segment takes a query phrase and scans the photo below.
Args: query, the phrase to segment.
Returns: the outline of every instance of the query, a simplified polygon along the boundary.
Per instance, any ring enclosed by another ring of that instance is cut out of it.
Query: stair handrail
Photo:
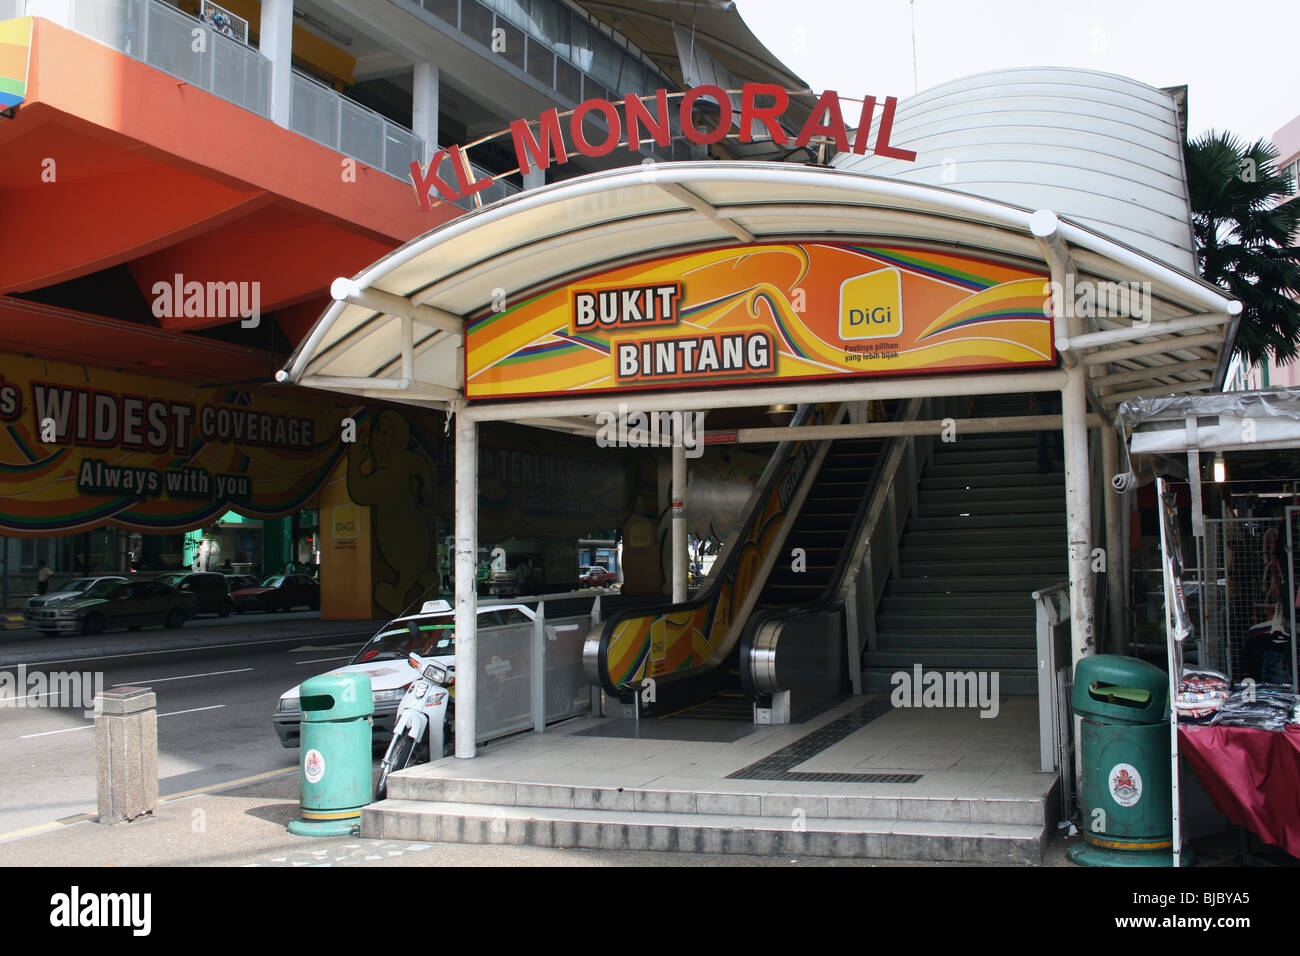
[[[852,593],[864,568],[871,572],[878,557],[872,551],[871,543],[882,520],[887,519],[894,522],[893,533],[887,536],[883,558],[885,567],[894,568],[898,560],[898,544],[905,519],[915,508],[915,483],[923,464],[917,453],[917,435],[907,435],[894,442],[875,487],[864,525],[855,545],[848,572],[843,579],[837,599],[846,601]],[[874,632],[873,610],[883,591],[888,574],[882,576],[878,585],[871,579],[872,593],[870,603],[863,610],[868,618],[868,632]],[[900,474],[907,483],[910,493],[908,512],[898,517],[895,490]],[[917,421],[929,399],[912,398],[899,421]]]

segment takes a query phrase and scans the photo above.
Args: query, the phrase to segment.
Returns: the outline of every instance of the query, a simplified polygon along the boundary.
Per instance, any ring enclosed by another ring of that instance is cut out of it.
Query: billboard
[[[516,398],[701,387],[708,384],[752,384],[1053,366],[1056,359],[1046,301],[1046,274],[969,255],[893,245],[850,243],[757,243],[681,253],[606,270],[474,316],[467,322],[466,387],[470,399]]]
[[[0,533],[21,536],[68,533],[110,524],[142,532],[161,533],[189,530],[232,510],[255,519],[281,516],[306,507],[347,447],[338,439],[345,408],[315,402],[290,400],[251,386],[210,387],[12,355],[0,356]]]

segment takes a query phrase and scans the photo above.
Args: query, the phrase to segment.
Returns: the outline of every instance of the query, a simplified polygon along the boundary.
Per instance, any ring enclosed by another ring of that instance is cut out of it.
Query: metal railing
[[[521,640],[519,628],[508,627],[484,628],[477,635],[476,742],[481,743],[530,729],[541,734],[548,724],[590,712],[594,701],[583,672],[583,646],[591,624],[599,621],[601,594],[594,595],[591,612],[579,615],[569,614],[547,621],[546,600],[565,601],[590,595],[566,593],[527,598],[512,598],[510,603],[538,602],[528,640]]]
[[[156,0],[73,0],[70,6],[71,29],[263,117],[270,117],[271,63],[255,49],[207,28],[196,19],[174,7]],[[205,30],[201,39],[193,34],[196,27]]]
[[[1070,595],[1068,582],[1062,582],[1030,593],[1036,609],[1038,709],[1041,772],[1060,772],[1063,817],[1068,818],[1073,811],[1074,795],[1074,765],[1073,752],[1074,724],[1070,702],[1073,676],[1069,647],[1070,629]]]
[[[901,436],[893,445],[875,488],[862,535],[841,592],[848,611],[850,636],[866,631],[867,650],[877,651],[875,616],[890,576],[898,572],[902,532],[907,520],[917,510],[919,477],[932,456],[934,436]],[[911,399],[901,421],[911,421],[936,417],[944,399]],[[861,647],[853,670],[855,692],[860,682]]]
[[[257,49],[216,32],[188,14],[159,0],[72,0],[69,28],[264,118],[271,118],[272,64]],[[360,104],[303,73],[292,70],[289,129],[405,182],[410,180],[410,162],[423,162],[424,140],[409,129]],[[480,194],[484,203],[518,192],[512,184],[498,181]],[[439,172],[454,182],[454,171],[446,158]],[[22,0],[2,0],[20,15],[24,6]],[[475,179],[489,178],[491,173],[471,164]],[[456,204],[467,209],[474,205],[471,197]],[[0,4],[0,19],[5,19],[5,7]],[[194,30],[203,30],[201,40]]]

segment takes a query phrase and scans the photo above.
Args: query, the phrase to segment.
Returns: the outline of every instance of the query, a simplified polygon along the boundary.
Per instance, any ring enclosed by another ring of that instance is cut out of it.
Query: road
[[[280,694],[289,687],[345,661],[381,622],[320,622],[318,613],[297,613],[194,620],[179,632],[159,629],[103,634],[95,637],[43,638],[30,632],[7,631],[0,640],[0,672],[18,676],[20,662],[27,674],[60,672],[101,674],[104,688],[125,685],[150,687],[157,696],[160,795],[165,796],[297,765],[297,751],[282,748],[269,719]],[[0,840],[17,830],[96,811],[96,774],[93,720],[80,708],[33,706],[0,705]],[[15,697],[11,685],[0,698]]]

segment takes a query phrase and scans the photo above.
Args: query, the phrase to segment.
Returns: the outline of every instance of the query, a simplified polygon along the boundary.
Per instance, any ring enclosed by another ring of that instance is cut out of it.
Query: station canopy
[[[1064,256],[1076,280],[1120,284],[1149,283],[1151,309],[1140,324],[1129,319],[1087,318],[1069,339],[1057,328],[1054,344],[1066,360],[1090,366],[1092,398],[1110,413],[1123,401],[1140,396],[1218,391],[1240,306],[1214,285],[1067,218],[946,188],[825,167],[754,162],[689,162],[626,167],[551,184],[486,205],[418,237],[350,279],[337,279],[331,290],[335,300],[276,377],[302,385],[444,409],[464,395],[465,319],[619,265],[696,249],[781,242],[838,243],[867,240],[978,256],[1047,276],[1047,244]],[[596,398],[564,398],[567,415],[595,414]],[[698,408],[719,407],[720,389],[698,391]],[[873,379],[863,397],[886,397],[891,379]],[[789,386],[789,400],[800,401],[800,387]]]

